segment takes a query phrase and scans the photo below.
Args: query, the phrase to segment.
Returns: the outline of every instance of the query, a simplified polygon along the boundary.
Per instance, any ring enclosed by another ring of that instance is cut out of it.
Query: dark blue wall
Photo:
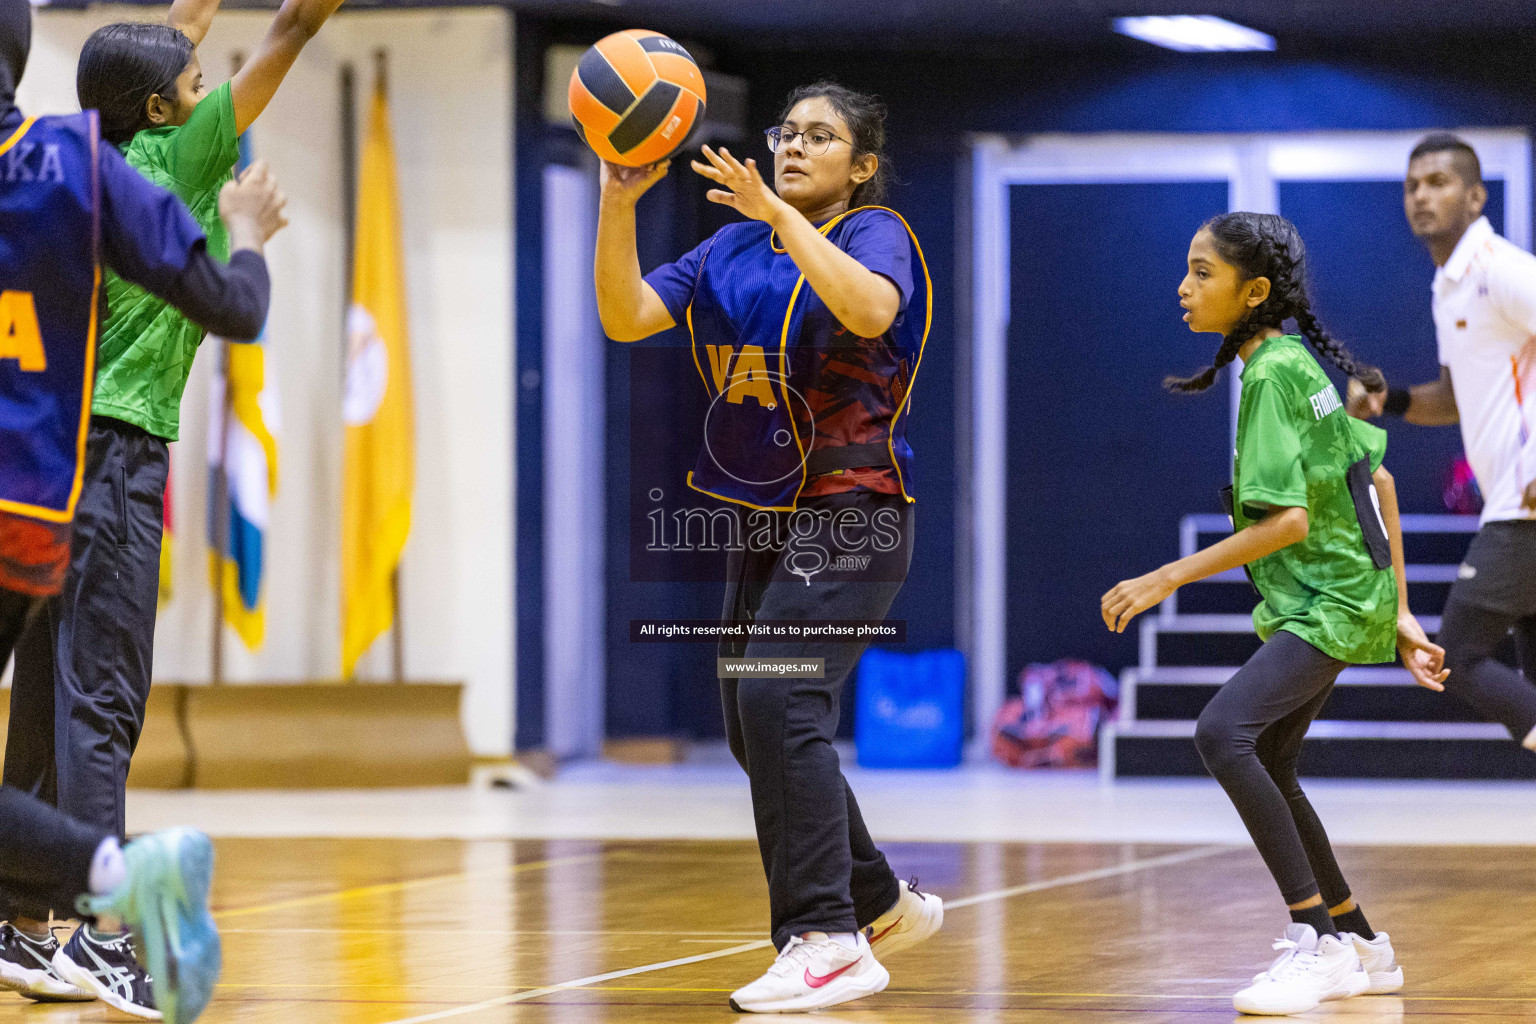
[[[881,94],[890,105],[889,150],[899,180],[889,201],[909,219],[923,244],[933,278],[936,314],[922,376],[914,392],[911,433],[920,475],[914,571],[891,616],[908,621],[910,647],[951,645],[955,642],[955,457],[957,175],[969,132],[1268,131],[1536,125],[1536,87],[1528,71],[1536,50],[1524,42],[1493,42],[1457,50],[1388,42],[1372,52],[1238,55],[1178,55],[1111,38],[1101,50],[1005,59],[967,55],[906,57],[849,39],[837,40],[844,53],[769,51],[731,39],[706,39],[718,69],[750,80],[753,130],[775,123],[782,98],[793,86],[825,76]],[[629,618],[712,613],[720,587],[698,584],[630,584],[624,560],[610,547],[609,726],[614,734],[717,735],[718,713],[704,649],[641,650],[624,636]],[[648,198],[641,210],[645,265],[683,253],[722,221],[721,212],[703,203],[703,186],[680,160],[662,196]],[[1332,282],[1320,290],[1323,311],[1336,310],[1362,356],[1411,373],[1425,362],[1399,344],[1378,344],[1363,311],[1348,308]],[[610,358],[610,500],[628,502],[622,447],[630,443],[624,355]],[[1427,337],[1429,260],[1398,237],[1373,253],[1384,259],[1418,260],[1425,288],[1405,296],[1391,317],[1394,335]],[[678,465],[691,463],[696,430],[654,431],[655,444],[679,444]],[[1118,352],[1086,353],[1081,372],[1115,373]],[[564,38],[592,40],[622,25],[559,26]],[[1082,609],[1061,607],[1059,621],[1041,620],[1041,633],[1076,622]],[[519,235],[519,275],[538,262],[528,237]],[[1192,422],[1190,435],[1163,439],[1170,447],[1209,445]],[[1046,450],[1069,439],[1046,422],[1036,443]],[[527,306],[519,306],[519,348],[530,319]],[[1338,253],[1318,252],[1319,267],[1338,267]],[[755,135],[742,149],[767,158]],[[520,207],[519,230],[538,219]],[[529,162],[519,156],[518,175],[530,174]],[[1126,310],[1130,322],[1145,311]],[[519,434],[520,450],[533,435]]]
[[[1150,571],[1178,555],[1178,522],[1187,512],[1219,510],[1216,495],[1229,476],[1229,392],[1226,379],[1201,396],[1170,395],[1160,383],[1169,372],[1187,373],[1207,364],[1219,338],[1191,334],[1181,320],[1176,288],[1184,275],[1191,227],[1228,208],[1228,185],[1214,182],[1014,186],[1011,193],[1011,315],[1008,333],[1007,584],[1008,668],[1014,674],[1026,663],[1075,657],[1118,668],[1136,661],[1136,630],[1111,634],[1099,618],[1099,599],[1115,582]]]

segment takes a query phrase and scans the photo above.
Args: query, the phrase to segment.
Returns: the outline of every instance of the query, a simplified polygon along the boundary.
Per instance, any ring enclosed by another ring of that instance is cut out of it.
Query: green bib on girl
[[[1391,661],[1396,657],[1397,589],[1392,568],[1377,569],[1366,546],[1346,478],[1348,467],[1369,455],[1372,471],[1381,466],[1388,438],[1383,430],[1349,416],[1331,381],[1297,335],[1271,337],[1260,344],[1244,368],[1233,468],[1234,526],[1240,530],[1261,519],[1270,507],[1306,507],[1310,523],[1307,538],[1250,564],[1249,571],[1263,599],[1253,613],[1255,628],[1264,641],[1283,628],[1335,658],[1356,665]]]

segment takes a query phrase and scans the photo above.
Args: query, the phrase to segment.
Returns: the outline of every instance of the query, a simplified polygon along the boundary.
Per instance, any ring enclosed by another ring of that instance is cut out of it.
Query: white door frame
[[[599,190],[596,163],[590,159],[578,167],[550,163],[543,171],[543,375],[544,625],[545,748],[559,760],[600,757],[606,722],[605,443],[605,338],[598,317],[591,277]]]
[[[972,737],[982,747],[1007,691],[1006,639],[1007,335],[1010,318],[1010,186],[1017,184],[1059,184],[1227,181],[1230,208],[1277,213],[1280,182],[1303,180],[1400,180],[1411,147],[1429,131],[1422,131],[1207,134],[1139,133],[973,137],[971,147],[969,281],[959,282],[970,303],[971,348],[968,389],[961,394],[967,428],[958,433],[970,450],[956,453],[970,471],[962,479],[962,514],[968,516],[970,535],[960,570],[961,642],[970,660]],[[1457,132],[1478,151],[1485,179],[1504,181],[1506,237],[1527,250],[1531,241],[1531,141],[1521,129],[1474,129]],[[1234,372],[1230,419],[1235,430],[1238,391]]]

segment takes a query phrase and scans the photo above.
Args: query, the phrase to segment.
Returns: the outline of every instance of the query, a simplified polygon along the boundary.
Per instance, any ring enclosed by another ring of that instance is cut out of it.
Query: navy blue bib
[[[79,496],[93,380],[100,270],[98,135],[95,111],[76,115],[29,119],[0,145],[0,510],[53,523],[69,523]]]
[[[705,425],[703,445],[688,485],[720,499],[753,507],[792,510],[808,479],[805,462],[811,441],[803,429],[818,368],[844,332],[825,304],[816,297],[791,257],[775,245],[768,225],[755,222],[721,234],[704,254],[687,319],[695,362],[711,400]],[[888,379],[868,382],[854,398],[874,421],[890,423],[884,440],[906,499],[911,502],[912,451],[905,434],[910,395],[932,318],[931,284],[920,246],[908,225],[907,233],[913,256],[913,294],[883,339],[864,339],[868,343],[889,345],[895,370]],[[835,244],[840,244],[840,226],[859,211],[885,207],[862,207],[836,217],[819,229]]]

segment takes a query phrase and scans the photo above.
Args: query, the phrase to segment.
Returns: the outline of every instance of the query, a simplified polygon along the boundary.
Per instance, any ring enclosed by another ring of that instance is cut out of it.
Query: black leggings
[[[1300,903],[1321,893],[1328,907],[1336,907],[1351,896],[1324,829],[1297,780],[1296,765],[1307,729],[1320,711],[1344,665],[1290,632],[1280,631],[1264,644],[1209,702],[1198,720],[1195,739],[1204,764],[1230,797],[1288,905]]]

